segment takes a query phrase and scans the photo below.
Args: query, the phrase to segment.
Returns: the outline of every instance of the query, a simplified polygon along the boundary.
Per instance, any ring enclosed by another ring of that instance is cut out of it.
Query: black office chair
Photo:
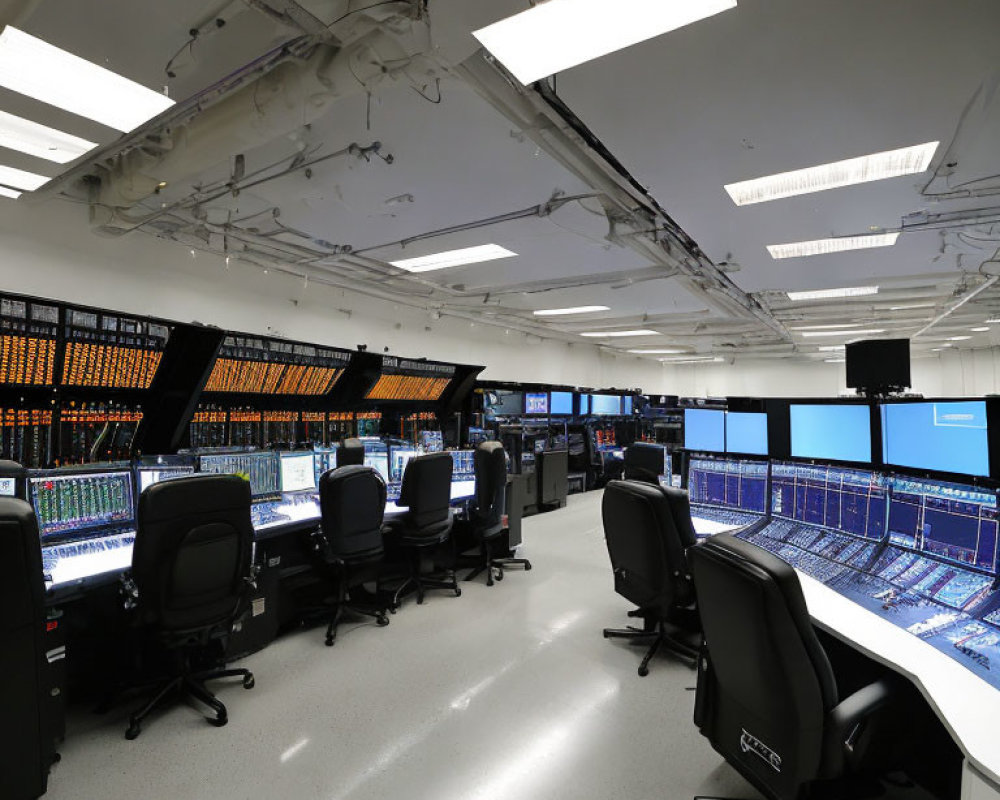
[[[3,796],[12,800],[33,800],[46,792],[49,768],[56,756],[47,705],[51,702],[44,674],[46,663],[44,592],[39,534],[33,509],[27,502],[11,497],[0,497],[0,567],[3,571],[0,581],[0,667],[0,706],[3,710],[4,722],[0,729],[0,772],[4,789]],[[16,466],[9,462],[0,462],[4,469]]]
[[[659,445],[641,442],[637,442],[628,446],[624,452],[624,480],[637,480],[654,484],[659,484],[659,476],[664,472],[664,448]]]
[[[343,441],[336,451],[336,465],[338,468],[352,465],[364,465],[365,451],[364,444],[360,439],[354,438],[348,438]]]
[[[696,587],[706,646],[701,655],[694,722],[716,751],[770,799],[787,800],[797,799],[818,788],[817,781],[830,781],[860,770],[877,751],[879,713],[894,696],[890,682],[876,681],[843,700],[838,696],[837,683],[827,655],[816,636],[795,569],[765,550],[727,534],[720,534],[687,551]],[[839,796],[855,799],[855,791]]]
[[[318,484],[322,519],[321,528],[314,536],[319,551],[327,564],[336,570],[337,595],[326,633],[326,646],[335,644],[337,627],[346,611],[373,617],[380,626],[388,625],[387,608],[355,601],[350,592],[368,580],[378,580],[378,568],[384,557],[382,529],[386,497],[386,485],[379,473],[371,467],[352,465],[323,473]]]
[[[639,607],[628,614],[643,619],[644,628],[604,629],[604,638],[653,639],[638,669],[639,676],[646,676],[652,658],[662,646],[692,666],[698,657],[698,642],[686,642],[683,638],[698,637],[699,629],[693,586],[685,563],[685,550],[696,542],[685,492],[635,481],[611,481],[605,490],[602,506],[604,532],[614,574],[615,591]]]
[[[476,485],[475,499],[470,511],[471,531],[480,546],[481,560],[479,565],[466,576],[465,580],[472,580],[483,571],[487,571],[487,586],[493,586],[495,573],[496,581],[504,578],[504,569],[513,566],[522,566],[529,571],[533,565],[526,559],[509,557],[493,558],[493,547],[505,530],[503,520],[505,514],[507,473],[506,454],[500,442],[490,441],[479,444],[474,454]]]
[[[454,571],[450,569],[438,574],[424,574],[421,568],[422,556],[447,541],[453,526],[453,514],[450,507],[451,479],[453,465],[452,456],[444,451],[410,458],[404,472],[398,505],[407,507],[406,512],[387,522],[385,529],[387,540],[403,550],[406,555],[410,570],[409,576],[394,594],[393,610],[398,607],[401,594],[412,586],[416,588],[418,604],[423,603],[426,588],[452,589],[456,597],[462,595]]]
[[[229,721],[226,708],[204,685],[210,679],[241,676],[245,689],[253,688],[255,678],[248,669],[196,669],[194,665],[231,632],[253,578],[251,561],[254,533],[250,518],[251,494],[249,482],[233,475],[196,475],[153,484],[141,494],[138,505],[138,522],[132,560],[131,580],[137,593],[137,620],[147,634],[168,652],[168,672],[151,700],[131,715],[125,738],[135,739],[148,715],[174,691],[191,697],[214,709],[215,717],[207,720],[218,727]]]

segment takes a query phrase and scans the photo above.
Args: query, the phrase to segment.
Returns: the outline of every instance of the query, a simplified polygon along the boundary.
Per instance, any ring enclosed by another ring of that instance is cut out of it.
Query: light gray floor
[[[714,753],[692,724],[695,673],[664,655],[654,660],[649,677],[636,676],[641,649],[601,638],[602,627],[624,625],[629,604],[614,593],[600,519],[600,492],[571,496],[568,508],[525,519],[523,552],[536,567],[529,572],[512,571],[490,590],[481,582],[464,584],[462,598],[434,591],[422,607],[409,599],[387,628],[343,626],[335,648],[324,647],[322,630],[298,631],[244,661],[256,674],[256,689],[214,684],[230,711],[229,725],[216,730],[189,706],[176,706],[149,722],[136,742],[125,741],[123,715],[73,714],[61,762],[54,767],[46,800],[140,798],[227,800],[239,798],[429,798],[473,800],[691,799],[695,794],[752,799],[760,796]]]

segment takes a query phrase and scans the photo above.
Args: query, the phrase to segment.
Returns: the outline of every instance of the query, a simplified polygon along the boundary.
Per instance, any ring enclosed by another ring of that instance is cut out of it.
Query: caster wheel
[[[384,614],[379,614],[376,618],[377,625],[381,627],[387,626],[389,623],[388,617]]]
[[[243,688],[247,690],[253,689],[255,685],[255,680],[252,675],[244,678],[243,681]]]
[[[638,675],[641,677],[645,677],[649,674],[649,670],[648,667],[640,667],[638,670]]]
[[[131,724],[125,733],[126,740],[133,740],[137,738],[141,732],[141,727],[137,724]]]
[[[328,647],[333,647],[335,643],[335,638],[333,637],[327,637],[325,640],[325,645]]]
[[[225,726],[228,722],[228,717],[224,716],[220,718],[209,718],[208,721],[210,724],[216,727],[221,727]]]
[[[607,639],[611,637],[610,636],[607,631],[604,631],[603,634],[603,638]]]
[[[525,565],[525,571],[529,571],[532,569],[532,565],[530,563]]]
[[[504,578],[504,573],[501,572],[496,575],[495,581],[502,581]]]
[[[454,590],[454,594],[457,598],[458,597],[462,595],[462,592],[461,588],[456,586]]]

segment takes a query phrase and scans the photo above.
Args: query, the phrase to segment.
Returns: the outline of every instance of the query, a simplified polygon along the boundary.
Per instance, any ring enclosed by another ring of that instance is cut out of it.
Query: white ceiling
[[[967,105],[982,83],[997,77],[995,35],[1000,25],[1000,5],[982,0],[740,0],[737,9],[560,74],[554,83],[559,96],[715,263],[728,262],[727,276],[778,320],[793,324],[872,320],[908,336],[980,282],[979,265],[1000,248],[1000,228],[990,223],[904,233],[893,248],[773,262],[765,245],[899,227],[902,216],[916,212],[941,214],[1000,208],[1000,195],[937,202],[920,194],[932,173],[737,209],[722,187],[726,183],[932,140],[943,142],[931,168],[940,168]],[[676,345],[699,352],[819,356],[815,346],[847,340],[783,337],[758,320],[715,302],[645,253],[610,240],[600,198],[588,197],[536,215],[431,237],[426,234],[544,205],[550,198],[595,194],[593,182],[566,168],[537,142],[539,131],[512,121],[457,76],[446,76],[439,87],[427,80],[422,98],[406,80],[381,85],[370,98],[357,88],[308,128],[246,151],[246,172],[289,162],[302,147],[310,158],[379,140],[392,159],[340,157],[317,163],[308,179],[302,170],[202,205],[187,222],[166,216],[147,229],[191,247],[238,253],[247,238],[232,228],[223,246],[219,230],[235,219],[248,235],[276,234],[279,223],[309,236],[271,236],[270,260],[287,269],[423,307],[430,313],[480,314],[485,322],[565,339],[589,328],[654,328],[661,336],[610,342],[617,349]],[[283,42],[303,34],[239,3],[141,0],[41,0],[19,27],[156,89],[167,83],[175,100],[192,96]],[[477,58],[472,30],[528,7],[526,0],[429,0],[430,28],[437,65]],[[948,157],[962,181],[1000,175],[1000,142],[984,134],[1000,103],[1000,94],[982,96]],[[415,280],[385,267],[385,262],[489,242],[512,249],[517,258],[422,274]],[[118,134],[0,90],[0,107],[106,144]],[[133,215],[181,200],[196,186],[229,179],[233,161],[225,160],[170,182],[166,190],[127,212]],[[779,291],[871,283],[883,287],[880,297],[849,303],[790,304]],[[966,329],[1000,308],[1000,291],[989,290],[935,328],[943,337]],[[188,41],[187,31],[215,14],[226,16],[227,25],[198,40],[176,63],[177,78],[168,81],[163,66]],[[609,312],[542,322],[529,314],[532,309],[593,304],[612,306]],[[324,24],[363,4],[357,0],[302,0]],[[365,259],[306,258],[301,247],[324,252],[316,240],[351,247]],[[56,176],[60,167],[0,150],[0,163]],[[890,306],[933,302],[933,308],[891,313]],[[332,31],[349,38],[365,14]],[[957,346],[994,344],[992,331]],[[87,194],[78,182],[65,190],[81,201]],[[270,261],[257,250],[246,259],[263,267]],[[84,163],[75,178],[93,171]],[[573,157],[594,157],[582,148]]]

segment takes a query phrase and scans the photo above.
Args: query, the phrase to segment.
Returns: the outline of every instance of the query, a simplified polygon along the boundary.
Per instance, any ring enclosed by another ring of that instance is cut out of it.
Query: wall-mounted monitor
[[[617,395],[601,395],[595,394],[590,396],[590,414],[596,416],[617,416],[621,414],[621,397]]]
[[[768,455],[768,440],[767,417],[766,413],[726,412],[726,451],[731,453],[761,455]]]
[[[847,404],[793,404],[789,406],[790,416],[791,452],[793,457],[832,461],[870,463],[872,458],[870,409],[867,405]]]
[[[707,409],[684,409],[684,446],[687,450],[709,452],[725,452],[725,412],[721,410]]]
[[[574,412],[574,393],[563,391],[552,391],[550,399],[550,413],[555,416],[572,416]]]
[[[525,394],[525,414],[530,415],[547,415],[549,412],[549,400],[547,392],[530,392]]]
[[[881,405],[883,461],[889,465],[979,476],[989,476],[989,454],[986,401],[951,401],[944,402],[893,403]]]

